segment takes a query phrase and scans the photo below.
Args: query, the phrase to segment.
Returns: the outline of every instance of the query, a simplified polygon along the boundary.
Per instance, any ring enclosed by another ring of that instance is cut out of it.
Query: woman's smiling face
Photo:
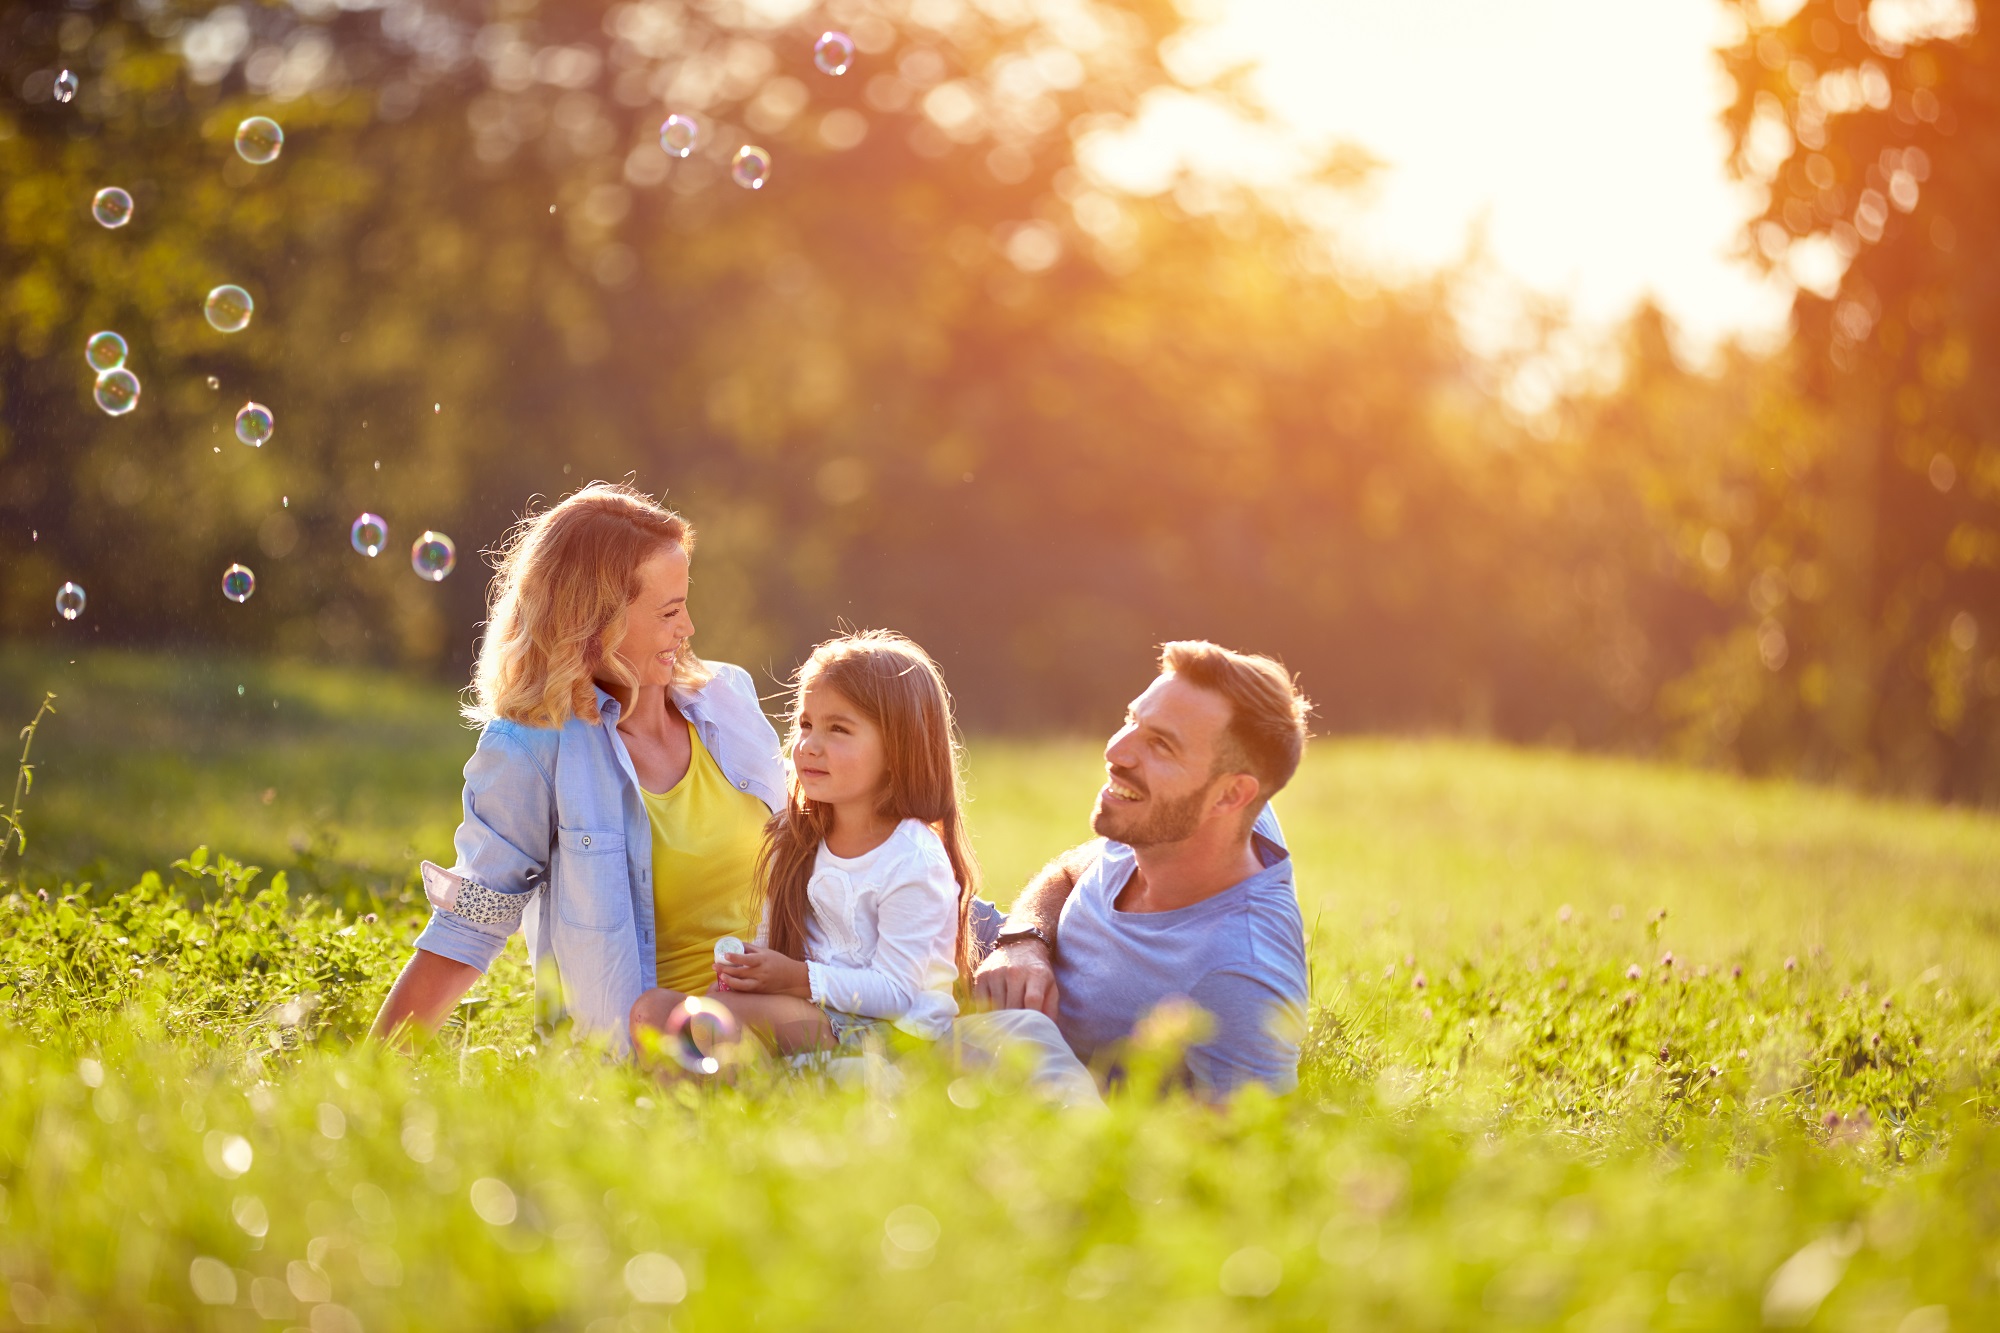
[[[689,559],[684,549],[675,545],[661,547],[640,566],[638,573],[639,592],[627,608],[625,636],[615,653],[639,686],[671,685],[677,663],[695,629],[687,607],[689,584]]]

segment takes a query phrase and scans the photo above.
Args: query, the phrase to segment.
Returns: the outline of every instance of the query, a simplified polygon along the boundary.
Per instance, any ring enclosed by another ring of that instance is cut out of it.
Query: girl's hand
[[[810,1000],[810,982],[808,966],[805,962],[793,959],[766,946],[754,944],[746,944],[744,953],[724,955],[724,960],[715,964],[716,973],[728,990],[754,994],[787,995]]]

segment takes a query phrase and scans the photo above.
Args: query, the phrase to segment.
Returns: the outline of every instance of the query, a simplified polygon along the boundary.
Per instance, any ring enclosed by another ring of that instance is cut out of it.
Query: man
[[[1218,1099],[1253,1081],[1283,1093],[1296,1085],[1298,1052],[1308,997],[1303,931],[1290,858],[1267,802],[1294,775],[1303,751],[1309,705],[1278,662],[1197,640],[1164,644],[1158,677],[1134,702],[1105,751],[1107,779],[1092,809],[1092,828],[1100,837],[1057,858],[1026,888],[974,982],[975,996],[1005,1012],[966,1020],[973,1032],[987,1022],[1042,1050],[1040,1083],[1063,1092],[1065,1057],[1036,1011],[1048,1017],[1078,1059],[1102,1067],[1113,1062],[1141,1020],[1163,1004],[1190,1001],[1208,1014],[1207,1028],[1185,1051],[1185,1074],[1199,1093]]]

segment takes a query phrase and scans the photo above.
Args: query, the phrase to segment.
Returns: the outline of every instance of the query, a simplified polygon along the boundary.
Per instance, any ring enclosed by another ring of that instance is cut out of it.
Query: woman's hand
[[[754,994],[785,995],[810,1000],[810,981],[808,965],[765,946],[752,943],[747,945],[742,953],[724,955],[724,959],[715,964],[716,973],[727,990]]]

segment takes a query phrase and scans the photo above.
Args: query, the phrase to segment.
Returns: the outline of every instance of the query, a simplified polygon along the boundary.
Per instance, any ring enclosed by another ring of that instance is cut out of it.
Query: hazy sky
[[[1720,6],[1709,0],[1213,0],[1209,32],[1177,56],[1193,66],[1255,62],[1255,86],[1298,135],[1356,142],[1387,163],[1369,205],[1341,228],[1353,248],[1389,266],[1431,267],[1463,254],[1472,228],[1483,226],[1488,252],[1510,279],[1566,300],[1586,323],[1613,322],[1649,291],[1670,311],[1697,347],[1734,332],[1768,336],[1783,327],[1790,296],[1733,255],[1751,205],[1725,172],[1726,138],[1716,118],[1728,90],[1712,51],[1725,30]],[[1165,107],[1142,141],[1119,153],[1119,170],[1135,180],[1167,170],[1175,154],[1256,177],[1277,169],[1282,153],[1187,107]]]

